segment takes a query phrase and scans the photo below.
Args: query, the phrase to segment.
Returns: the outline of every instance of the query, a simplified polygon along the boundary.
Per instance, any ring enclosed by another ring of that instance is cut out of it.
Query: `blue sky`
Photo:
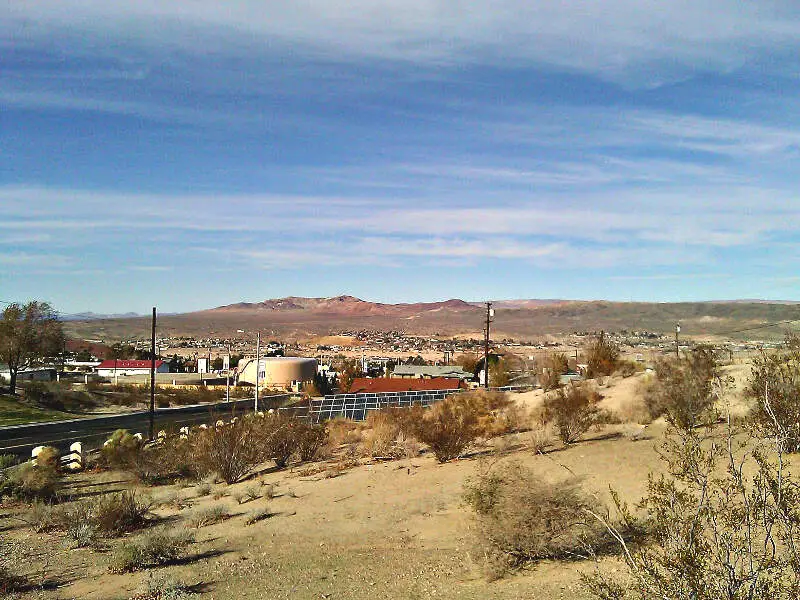
[[[48,299],[61,311],[180,311],[288,295],[326,296],[346,293],[377,301],[508,298],[558,298],[664,301],[742,298],[800,299],[800,191],[800,6],[795,2],[607,0],[602,2],[366,0],[135,2],[30,0],[6,3],[0,10],[0,300]]]

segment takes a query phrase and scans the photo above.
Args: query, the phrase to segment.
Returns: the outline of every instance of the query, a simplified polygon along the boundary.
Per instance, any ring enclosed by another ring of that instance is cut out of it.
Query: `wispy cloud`
[[[148,1],[121,4],[81,0],[69,1],[41,0],[10,5],[4,29],[20,43],[60,28],[71,32],[109,30],[122,37],[144,40],[164,46],[218,46],[220,34],[232,38],[263,37],[278,47],[301,48],[324,55],[449,63],[455,62],[525,60],[600,73],[609,78],[645,79],[650,86],[684,75],[687,70],[734,68],[777,47],[786,51],[800,40],[800,25],[790,2],[748,4],[717,0],[672,2],[668,7],[653,0],[612,0],[607,2],[574,4],[516,0],[448,2],[439,0],[361,1],[321,0],[301,5],[289,0],[276,0],[267,5],[253,0],[230,1],[222,5],[211,0],[199,0],[189,4]]]

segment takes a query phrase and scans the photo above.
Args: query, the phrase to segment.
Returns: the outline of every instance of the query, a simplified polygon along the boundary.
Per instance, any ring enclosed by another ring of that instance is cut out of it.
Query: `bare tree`
[[[43,358],[54,355],[62,350],[64,341],[63,329],[54,309],[46,302],[31,301],[23,305],[16,303],[11,304],[4,309],[0,323],[0,361],[7,363],[10,371],[10,392],[15,393],[19,371],[27,368]]]

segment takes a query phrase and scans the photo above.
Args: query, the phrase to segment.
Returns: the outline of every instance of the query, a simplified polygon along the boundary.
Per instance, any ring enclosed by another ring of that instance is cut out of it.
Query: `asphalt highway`
[[[117,429],[127,429],[133,433],[140,432],[147,437],[149,426],[149,410],[68,420],[0,427],[0,454],[12,454],[29,457],[32,449],[40,445],[54,446],[62,452],[68,450],[70,444],[78,440],[89,446],[100,443],[109,437]],[[214,422],[218,419],[253,410],[253,399],[226,402],[156,409],[155,414],[155,430],[176,430],[180,427]],[[275,406],[291,396],[288,394],[261,397],[259,402],[266,406]]]

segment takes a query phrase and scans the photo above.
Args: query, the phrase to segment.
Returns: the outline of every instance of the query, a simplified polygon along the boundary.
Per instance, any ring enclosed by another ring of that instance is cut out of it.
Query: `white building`
[[[104,361],[97,366],[97,374],[103,377],[119,377],[131,375],[142,375],[150,373],[151,365],[151,360],[133,360],[111,359]],[[169,364],[161,360],[155,360],[156,373],[169,373]]]

